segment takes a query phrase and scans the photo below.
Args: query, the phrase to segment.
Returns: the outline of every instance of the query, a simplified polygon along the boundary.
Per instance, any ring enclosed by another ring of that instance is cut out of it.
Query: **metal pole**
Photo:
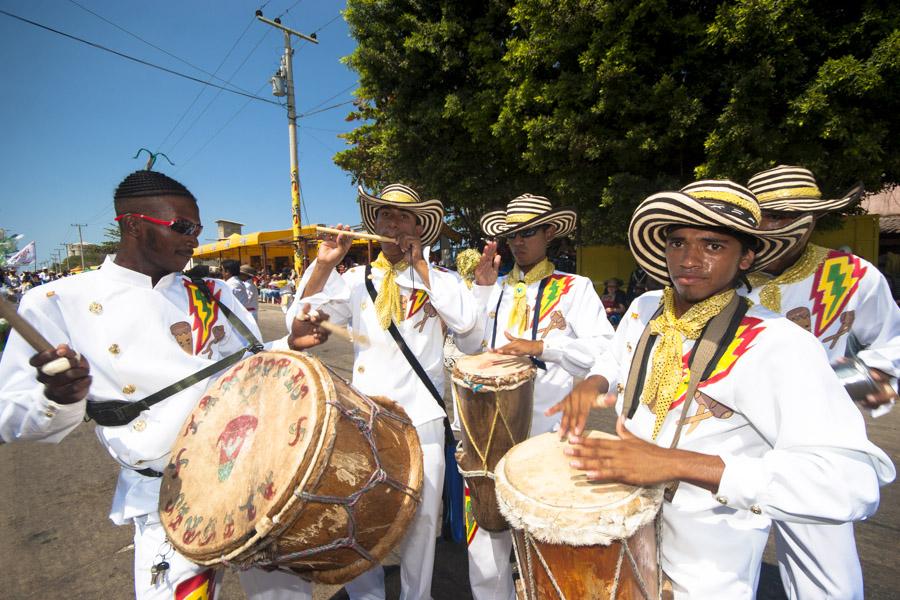
[[[72,224],[73,227],[77,227],[79,234],[80,253],[81,269],[83,273],[85,271],[84,248],[82,233],[82,227],[86,227],[88,224]]]
[[[264,17],[259,9],[256,14],[258,20],[282,30],[284,34],[284,63],[287,94],[287,102],[291,172],[292,220],[292,227],[294,262],[294,269],[298,277],[302,275],[304,263],[303,248],[301,242],[302,229],[299,190],[299,174],[297,140],[295,95],[293,74],[291,34],[300,38],[318,44],[315,34],[308,36],[282,25],[279,19],[271,20]]]

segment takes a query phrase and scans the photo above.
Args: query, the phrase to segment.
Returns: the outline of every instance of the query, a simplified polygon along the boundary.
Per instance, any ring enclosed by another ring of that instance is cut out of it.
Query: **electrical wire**
[[[211,73],[200,67],[176,55],[145,39],[114,22],[86,7],[75,0],[69,0],[69,2],[110,25],[145,44],[159,51],[184,64],[221,82],[226,85],[231,85],[233,88],[249,94],[250,92],[236,85],[217,77],[215,73]]]
[[[96,48],[113,54],[134,62],[192,81],[208,86],[216,88],[254,100],[260,101],[278,106],[282,106],[279,102],[273,101],[266,98],[241,92],[237,90],[228,88],[209,82],[204,81],[195,77],[143,60],[84,39],[61,31],[0,9],[0,14],[10,17],[23,22]]]

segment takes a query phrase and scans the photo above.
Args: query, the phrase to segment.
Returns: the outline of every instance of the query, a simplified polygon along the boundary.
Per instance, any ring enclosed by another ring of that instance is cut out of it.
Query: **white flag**
[[[35,243],[33,240],[23,248],[8,258],[6,262],[7,266],[23,266],[34,262],[36,249],[35,248]]]

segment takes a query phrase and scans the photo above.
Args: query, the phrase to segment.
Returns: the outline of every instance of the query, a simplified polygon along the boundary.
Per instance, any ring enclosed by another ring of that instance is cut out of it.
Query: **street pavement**
[[[0,448],[0,600],[59,599],[115,599],[132,597],[132,528],[115,526],[107,519],[118,469],[96,440],[91,425],[81,425],[58,445],[38,443],[9,444]],[[900,491],[895,484],[882,489],[881,506],[875,517],[856,526],[857,542],[863,565],[867,599],[886,600],[897,597],[898,578],[896,574],[897,540],[900,533]],[[434,600],[469,600],[465,546],[438,541],[433,587]],[[896,461],[900,455],[900,409],[878,420],[866,419],[870,438]],[[353,351],[348,343],[337,338],[312,351],[343,377],[350,377]],[[770,542],[766,555],[758,597],[764,600],[780,600],[783,596]],[[279,307],[263,304],[259,314],[266,341],[284,335],[284,320]],[[394,554],[385,562],[388,598],[399,597],[399,568]],[[219,600],[237,600],[245,597],[234,574],[226,573]],[[315,600],[341,600],[348,596],[337,586],[315,586]],[[612,431],[615,424],[609,413],[593,414],[591,424],[597,429]]]

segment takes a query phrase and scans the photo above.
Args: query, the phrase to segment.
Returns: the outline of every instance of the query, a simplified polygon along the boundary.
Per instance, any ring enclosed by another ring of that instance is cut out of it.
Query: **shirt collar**
[[[100,271],[104,276],[129,285],[149,289],[153,289],[151,277],[146,275],[122,266],[115,263],[115,255],[107,255]],[[169,286],[179,280],[180,273],[173,272],[166,275],[160,279],[155,288],[161,289]]]

